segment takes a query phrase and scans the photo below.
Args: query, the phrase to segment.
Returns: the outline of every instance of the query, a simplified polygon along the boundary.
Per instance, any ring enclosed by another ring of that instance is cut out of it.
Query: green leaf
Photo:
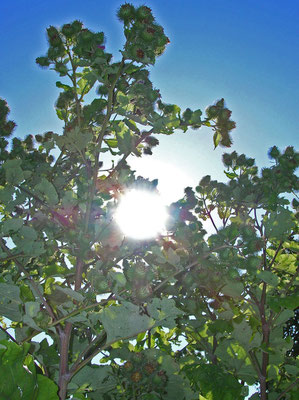
[[[56,87],[63,89],[67,91],[69,90],[73,90],[74,89],[70,86],[62,83],[63,82],[57,81],[56,83]]]
[[[282,240],[286,238],[291,232],[295,226],[295,222],[293,214],[290,210],[280,207],[277,211],[271,212],[269,217],[264,221],[265,231],[266,236],[271,239],[275,239]]]
[[[255,341],[251,341],[253,334],[252,330],[249,324],[246,320],[243,320],[240,324],[234,323],[233,325],[234,329],[232,333],[232,337],[236,339],[246,350],[248,350],[256,346],[256,342]]]
[[[7,182],[13,185],[17,185],[23,181],[24,179],[24,174],[21,168],[22,161],[18,159],[15,159],[11,160],[7,160],[3,165],[3,167],[5,171]]]
[[[36,374],[35,366],[32,355],[27,355],[31,344],[26,344],[20,346],[13,342],[2,340],[0,343],[0,399],[7,400],[35,399],[38,400],[58,400],[58,388],[55,383],[48,378],[44,376]]]
[[[218,145],[221,140],[222,136],[220,133],[216,132],[213,136],[214,149],[216,149]]]
[[[113,371],[111,367],[107,365],[103,366],[98,366],[95,365],[91,366],[87,366],[80,370],[74,377],[71,382],[79,387],[86,386],[91,390],[96,391],[100,393],[107,393],[115,387],[117,383],[116,383],[115,379],[112,375]]]
[[[32,318],[35,317],[40,310],[40,303],[36,302],[34,302],[30,301],[30,302],[25,303],[25,312],[28,316]]]
[[[127,96],[123,93],[120,91],[118,91],[117,96],[117,100],[119,104],[123,107],[124,107],[129,104],[129,101],[128,96]]]
[[[60,150],[66,149],[72,152],[81,152],[87,145],[91,140],[92,138],[92,133],[90,132],[81,132],[79,128],[80,127],[75,127],[75,128],[71,130],[66,132],[63,136],[57,135],[53,135]]]
[[[225,286],[221,288],[221,292],[225,295],[235,298],[240,298],[242,297],[242,293],[244,289],[243,284],[239,282],[235,282],[231,281],[232,282],[228,282]]]
[[[100,312],[99,317],[103,324],[105,330],[107,334],[107,343],[112,343],[118,340],[128,338],[132,338],[136,336],[140,333],[146,331],[154,326],[154,320],[145,314],[141,315],[139,307],[131,303],[125,302],[118,306],[111,306],[106,308]]]
[[[58,108],[55,109],[57,115],[59,119],[65,121],[67,118],[67,114],[65,110],[62,110]]]
[[[78,93],[81,94],[84,92],[84,95],[88,93],[91,89],[96,81],[96,76],[90,73],[85,75],[83,75],[85,76],[78,80],[77,84],[80,90],[78,90]]]
[[[117,148],[118,142],[116,139],[106,139],[104,140],[107,145],[112,148]]]
[[[12,201],[12,197],[14,193],[14,188],[9,186],[5,186],[7,187],[1,187],[0,190],[0,202],[6,203],[6,204]]]
[[[287,310],[284,310],[280,313],[279,313],[277,318],[275,320],[275,325],[278,326],[284,323],[288,320],[293,317],[294,313],[292,310],[291,310],[285,309]]]
[[[163,298],[163,299],[154,298],[148,305],[147,309],[150,316],[156,320],[155,326],[161,326],[166,327],[170,329],[174,328],[176,325],[175,319],[179,316],[184,314],[182,311],[175,307],[175,301],[172,299]]]
[[[2,233],[5,237],[6,236],[13,232],[17,232],[23,225],[23,220],[20,218],[13,218],[9,219],[5,220],[7,221],[1,222],[2,228]]]
[[[136,137],[134,133],[122,122],[120,122],[118,126],[118,129],[116,135],[118,142],[118,147],[121,153],[124,154],[130,154],[130,153],[135,151],[136,149]]]
[[[269,271],[257,271],[257,277],[262,280],[266,283],[270,285],[275,287],[277,286],[279,282],[279,278],[273,273]]]
[[[58,202],[58,196],[55,188],[52,183],[47,180],[46,178],[42,178],[40,183],[35,186],[35,190],[40,194],[44,196],[45,199],[49,205],[56,205]]]
[[[233,179],[238,177],[238,175],[234,172],[232,172],[224,171],[225,175],[230,179]]]
[[[37,399],[35,400],[58,400],[59,398],[57,392],[58,392],[58,388],[56,384],[51,380],[47,377],[39,374],[37,374],[37,378],[38,390]]]
[[[240,400],[244,398],[241,396],[242,386],[231,374],[225,372],[220,366],[216,365],[209,364],[207,365],[199,365],[193,366],[191,370],[192,372],[191,378],[199,384],[200,390],[206,400]]]
[[[65,294],[75,300],[79,302],[83,302],[84,301],[84,297],[80,293],[69,288],[58,286],[60,285],[56,285],[55,287],[55,291],[61,292]]]
[[[25,361],[30,345],[26,344],[23,348],[12,342],[2,341],[0,343],[0,398],[13,400],[34,398],[36,393],[35,382],[35,374],[30,370],[34,367],[32,359]],[[27,363],[27,370],[22,366]]]
[[[27,241],[34,241],[36,240],[38,236],[36,231],[32,227],[24,225],[24,227],[23,225],[19,231],[19,234],[22,238],[23,239]]]
[[[1,295],[0,302],[0,315],[4,316],[15,322],[19,321],[23,318],[20,310],[21,303],[20,294],[20,290],[18,286],[12,284],[4,283],[0,283],[0,291]]]
[[[176,265],[180,262],[180,258],[175,252],[172,248],[169,248],[167,252],[167,260],[170,264],[175,265]]]

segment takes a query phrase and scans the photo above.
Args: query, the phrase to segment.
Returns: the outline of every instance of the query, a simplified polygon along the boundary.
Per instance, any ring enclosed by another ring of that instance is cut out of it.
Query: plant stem
[[[67,388],[70,377],[68,366],[68,361],[69,345],[72,329],[72,324],[69,322],[67,322],[63,331],[61,331],[59,336],[60,342],[60,357],[59,380],[59,394],[60,400],[65,400],[67,393]]]
[[[265,311],[266,297],[266,293],[267,285],[264,281],[263,286],[261,299],[260,306],[260,314],[262,326],[263,340],[263,344],[267,347],[269,343],[270,333],[270,328],[267,320],[266,319]],[[269,356],[268,352],[262,351],[262,359],[261,374],[259,377],[261,393],[261,400],[268,400],[267,389],[267,369],[269,361]]]

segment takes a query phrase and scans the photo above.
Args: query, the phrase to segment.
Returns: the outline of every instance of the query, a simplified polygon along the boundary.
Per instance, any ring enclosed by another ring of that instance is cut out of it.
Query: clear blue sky
[[[223,96],[233,112],[232,117],[238,124],[233,134],[234,142],[232,149],[256,158],[260,166],[268,165],[267,152],[270,146],[277,144],[281,149],[290,144],[298,147],[299,103],[298,79],[299,65],[298,30],[299,0],[212,0],[151,0],[131,2],[135,5],[147,4],[152,8],[158,22],[162,24],[171,41],[165,53],[158,60],[151,75],[155,87],[160,88],[164,101],[177,104],[183,108],[204,108]],[[122,26],[115,16],[116,9],[124,2],[117,0],[54,0],[50,1],[32,0],[16,0],[2,3],[0,10],[1,31],[0,40],[0,97],[6,98],[12,110],[11,117],[19,124],[15,134],[21,137],[29,133],[35,134],[50,130],[61,132],[61,125],[55,114],[54,105],[58,92],[54,82],[60,78],[52,71],[42,70],[35,64],[35,58],[44,54],[47,48],[45,30],[50,24],[58,26],[76,19],[81,19],[88,28],[105,32],[107,40],[106,45],[107,50],[117,55],[123,44]],[[161,138],[161,145],[150,160],[166,160],[183,170],[185,174],[195,180],[208,173],[218,178],[223,178],[220,157],[224,149],[212,150],[212,135],[200,130]]]

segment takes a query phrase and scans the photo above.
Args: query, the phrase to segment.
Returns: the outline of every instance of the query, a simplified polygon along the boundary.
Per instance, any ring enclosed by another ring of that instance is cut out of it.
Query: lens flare
[[[138,240],[153,238],[165,230],[165,225],[168,215],[165,207],[159,195],[150,191],[132,189],[123,195],[115,214],[115,219],[123,233],[127,236]]]

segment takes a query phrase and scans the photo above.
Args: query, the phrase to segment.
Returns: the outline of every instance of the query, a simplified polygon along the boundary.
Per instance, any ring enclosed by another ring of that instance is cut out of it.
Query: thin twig
[[[277,398],[276,400],[278,400],[282,399],[285,394],[290,390],[298,383],[299,383],[299,379],[296,379],[293,383],[288,386]]]

